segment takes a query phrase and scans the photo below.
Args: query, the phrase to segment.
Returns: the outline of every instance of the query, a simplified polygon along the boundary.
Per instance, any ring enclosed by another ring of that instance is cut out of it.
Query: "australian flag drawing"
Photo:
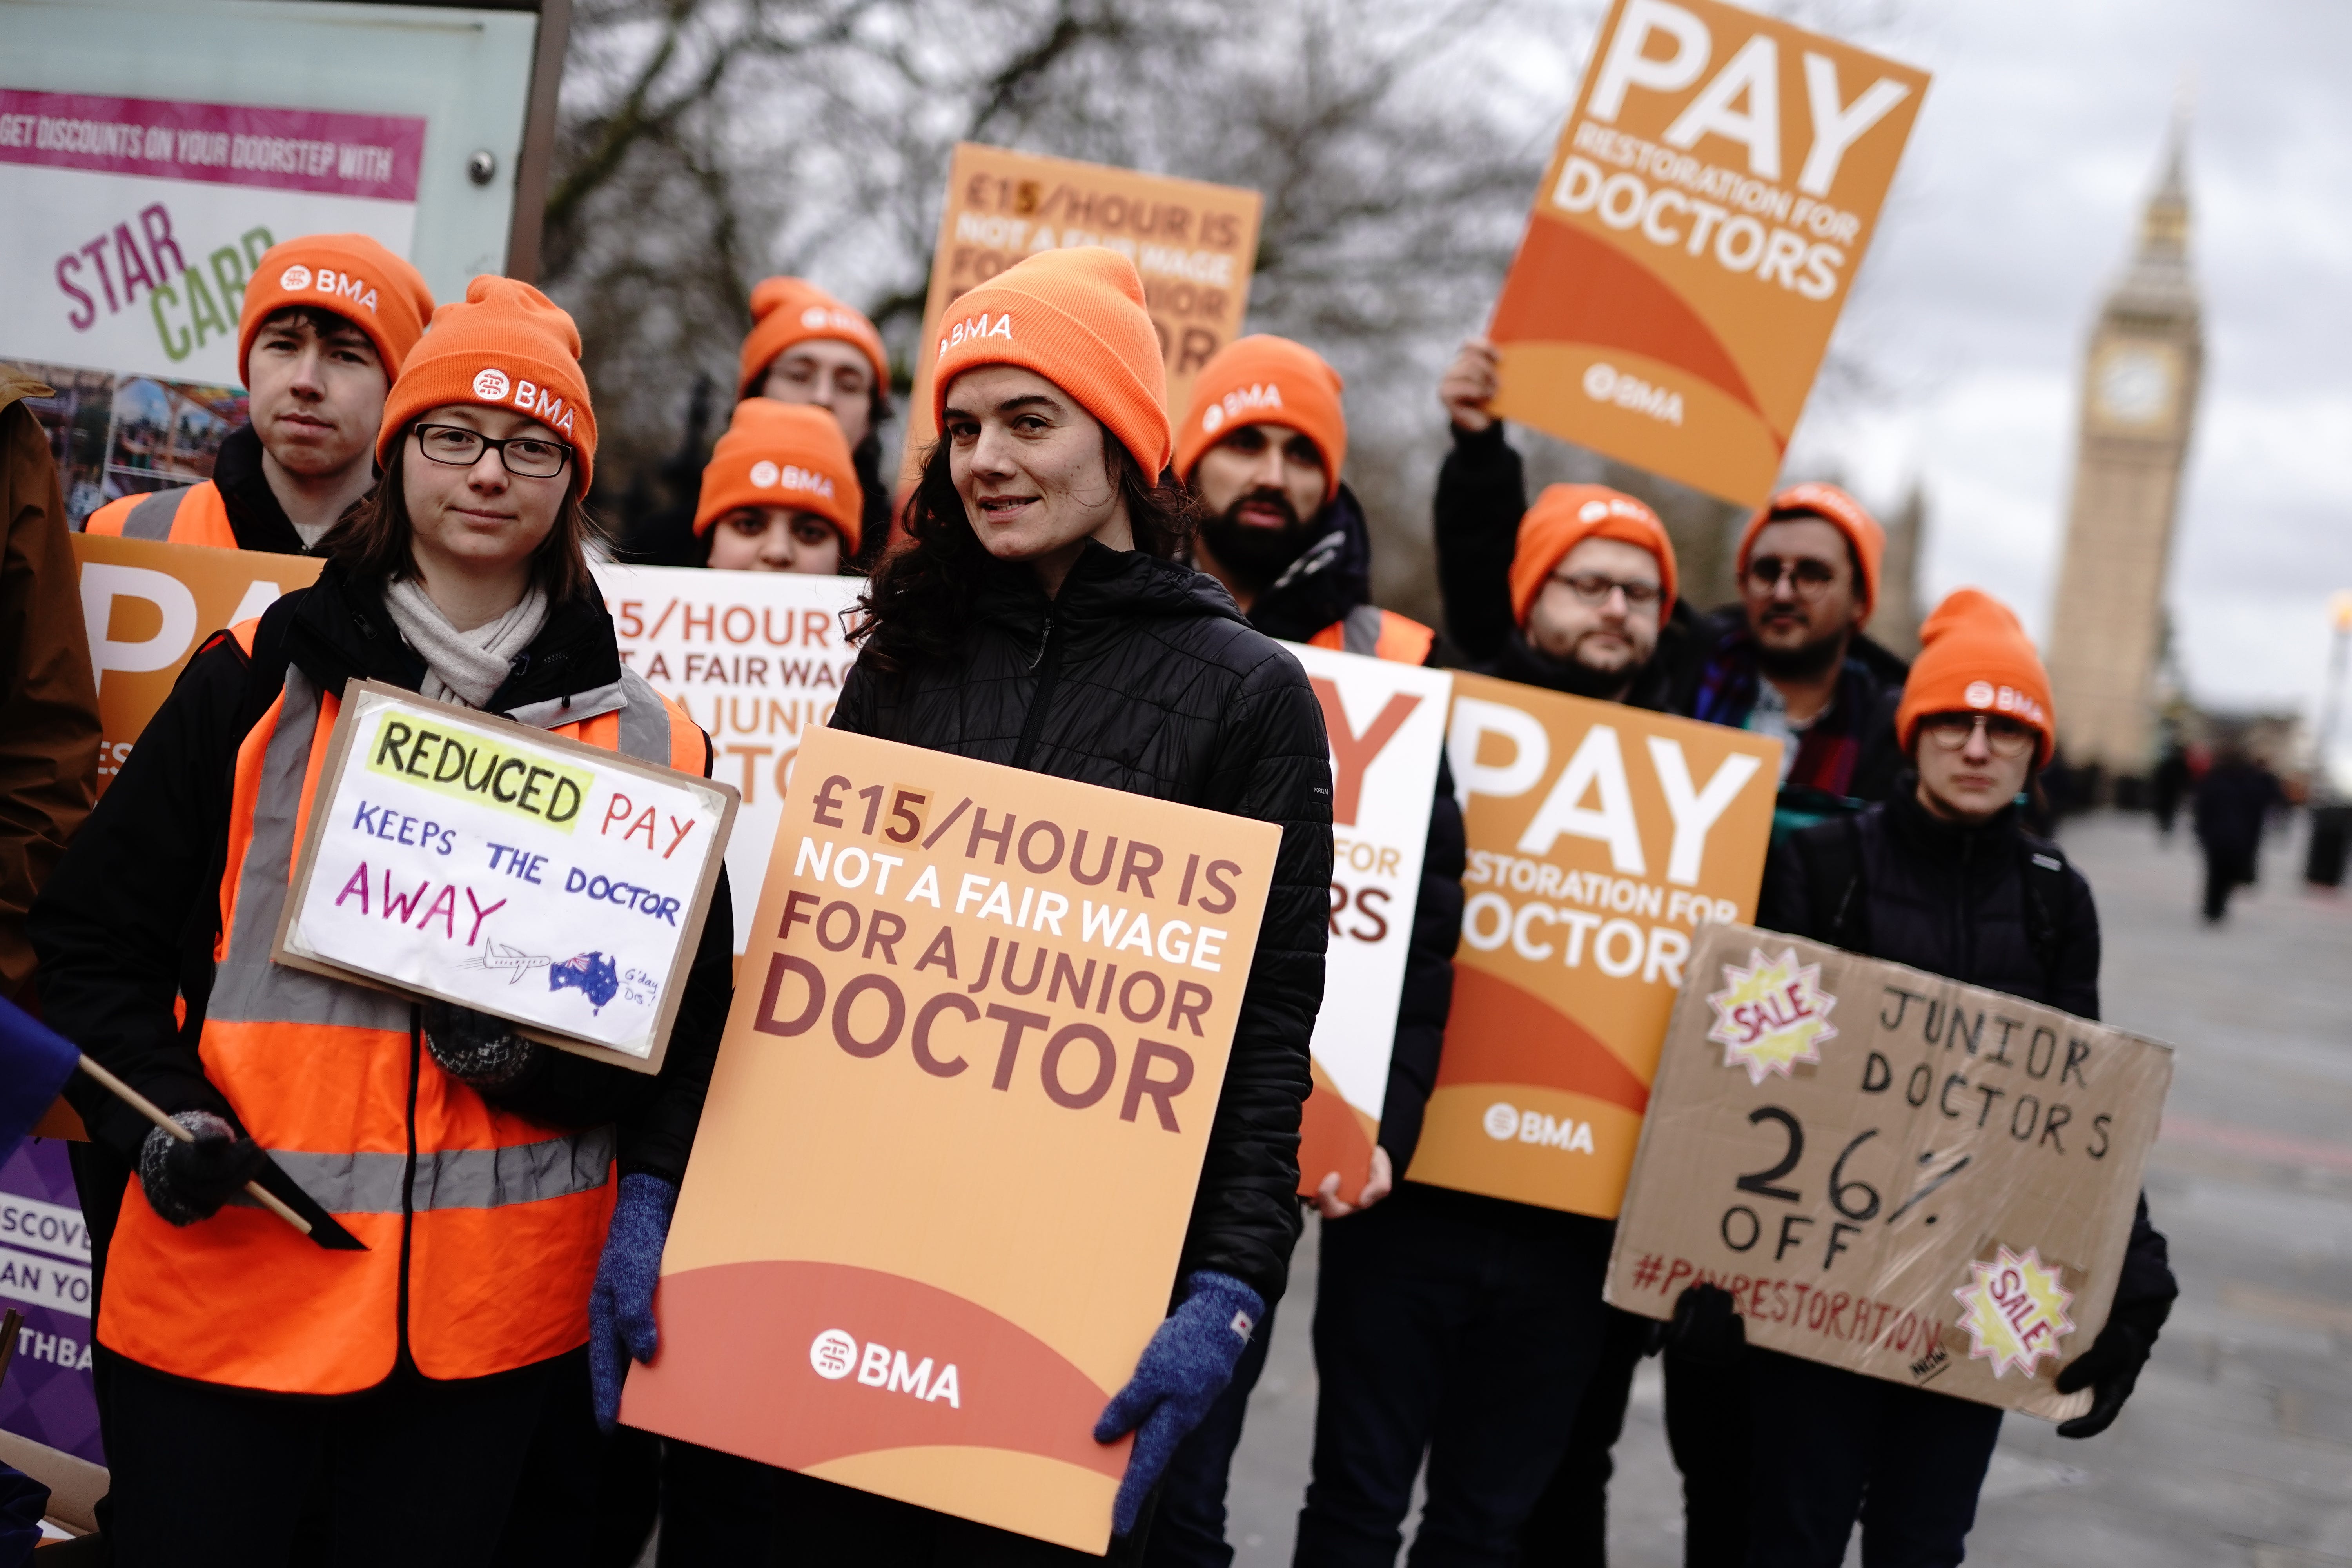
[[[582,991],[597,1013],[618,994],[620,984],[616,962],[599,952],[588,952],[549,966],[548,973],[551,992],[571,987]]]

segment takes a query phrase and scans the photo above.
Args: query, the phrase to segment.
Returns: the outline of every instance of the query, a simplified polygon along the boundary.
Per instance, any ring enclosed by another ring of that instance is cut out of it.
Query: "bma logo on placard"
[[[1568,1152],[1595,1152],[1591,1124],[1568,1118],[1557,1120],[1535,1110],[1522,1110],[1499,1100],[1489,1106],[1482,1120],[1485,1131],[1496,1142],[1517,1142]]]
[[[906,1351],[867,1342],[861,1351],[858,1342],[845,1331],[829,1328],[814,1338],[809,1352],[812,1368],[827,1382],[840,1382],[855,1371],[858,1384],[891,1393],[906,1393],[927,1404],[944,1399],[952,1408],[961,1409],[959,1367],[951,1362],[934,1374],[934,1359],[927,1356],[910,1366]]]

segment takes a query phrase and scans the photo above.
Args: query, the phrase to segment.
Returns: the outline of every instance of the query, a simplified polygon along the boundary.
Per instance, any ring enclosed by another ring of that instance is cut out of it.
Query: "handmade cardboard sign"
[[[603,564],[594,569],[614,618],[622,660],[702,726],[712,740],[714,776],[740,790],[740,814],[727,850],[736,952],[748,942],[772,841],[781,824],[784,792],[803,730],[827,723],[856,650],[846,639],[841,617],[865,585],[860,578]]]
[[[935,437],[930,387],[943,320],[955,299],[1033,253],[1073,246],[1107,246],[1135,261],[1165,358],[1169,409],[1181,416],[1200,367],[1241,332],[1256,252],[1262,198],[1258,192],[965,142],[958,144],[951,159],[908,415],[908,478]]]
[[[1383,1103],[1452,684],[1445,671],[1294,644],[1324,711],[1333,762],[1333,866],[1324,995],[1312,1042],[1313,1089],[1304,1110],[1299,1159],[1302,1194],[1313,1194],[1330,1172],[1340,1174],[1339,1196],[1352,1203],[1368,1179]]]
[[[1484,678],[1457,674],[1449,742],[1451,768],[1464,807],[1468,849],[1464,923],[1444,1053],[1411,1173],[1412,1179],[1606,1218],[1618,1213],[1664,1032],[1696,933],[1707,924],[1752,918],[1768,846],[1780,743],[1739,731]]]
[[[732,826],[737,799],[731,787],[376,682],[352,681],[341,700],[272,955],[277,962],[376,986],[445,999],[520,1023],[532,1037],[646,1072],[658,1070]]]
[[[1923,99],[1929,75],[1767,16],[1712,0],[1614,0],[1487,329],[1502,357],[1496,413],[1745,505],[1759,504],[1770,490]]]
[[[2172,1070],[2170,1047],[2036,1004],[1821,944],[1744,926],[1712,926],[1698,935],[1669,1031],[1608,1275],[1607,1300],[1625,1310],[1664,1320],[1689,1285],[1712,1282],[1736,1297],[1748,1344],[2054,1420],[2083,1414],[2093,1394],[2058,1394],[2053,1373],[2094,1342],[2108,1314]]]
[[[659,1354],[630,1371],[620,1417],[631,1425],[1075,1548],[1103,1552],[1129,1444],[1096,1445],[1090,1429],[1165,1315],[1280,838],[1274,826],[828,730],[806,734],[662,1267]]]
[[[198,547],[78,533],[71,535],[100,711],[101,743],[98,787],[102,794],[127,759],[141,731],[162,705],[196,647],[210,633],[257,616],[283,594],[311,584],[324,563],[316,558]]]

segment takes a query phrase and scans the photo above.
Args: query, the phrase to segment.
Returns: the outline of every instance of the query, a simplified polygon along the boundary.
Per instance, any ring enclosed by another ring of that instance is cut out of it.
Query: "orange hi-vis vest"
[[[370,1389],[393,1373],[404,1339],[415,1368],[432,1379],[476,1378],[540,1362],[585,1342],[589,1295],[613,1205],[614,1129],[562,1130],[495,1107],[434,1063],[408,999],[272,963],[270,952],[341,703],[290,663],[278,699],[243,740],[236,761],[213,986],[198,1047],[204,1069],[253,1139],[369,1250],[327,1251],[245,1198],[184,1229],[156,1215],[135,1176],[128,1184],[111,1249],[97,1336],[111,1350],[166,1373],[217,1384],[289,1394],[334,1394]],[[549,732],[699,774],[708,752],[701,730],[625,668],[618,684],[573,700],[589,715]],[[235,630],[249,657],[257,621]]]
[[[1425,664],[1435,641],[1434,630],[1409,618],[1370,605],[1358,605],[1340,620],[1331,623],[1308,639],[1309,646],[1415,665]]]
[[[144,494],[125,496],[104,505],[88,518],[84,529],[86,533],[236,550],[239,546],[220,491],[215,482],[208,480],[191,486],[170,488]]]

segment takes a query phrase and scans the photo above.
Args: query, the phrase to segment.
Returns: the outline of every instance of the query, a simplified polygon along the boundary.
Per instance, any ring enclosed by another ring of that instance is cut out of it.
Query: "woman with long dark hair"
[[[544,1431],[588,1443],[592,1316],[609,1413],[625,1339],[649,1354],[660,1235],[686,1162],[730,992],[730,908],[722,873],[660,1074],[635,1074],[524,1040],[502,1019],[287,968],[270,959],[290,869],[347,681],[368,678],[655,763],[707,773],[709,742],[691,722],[625,668],[583,548],[596,433],[572,320],[532,288],[488,276],[437,315],[390,391],[376,451],[383,482],[320,542],[329,561],[315,584],[203,645],[49,882],[33,917],[48,1022],[171,1114],[194,1141],[173,1141],[104,1092],[74,1094],[94,1141],[121,1163],[96,1323],[112,1483],[110,1536],[121,1561],[184,1563],[490,1563]],[[320,1207],[366,1248],[330,1252],[236,1194],[257,1175]],[[285,1506],[250,1506],[264,1478]]]
[[[1151,1491],[1175,1446],[1210,1407],[1284,1280],[1298,1228],[1297,1141],[1313,1022],[1320,1003],[1330,854],[1329,761],[1319,707],[1297,660],[1250,626],[1220,586],[1176,559],[1192,524],[1189,499],[1163,476],[1171,449],[1160,352],[1133,265],[1114,251],[1085,247],[1038,254],[960,299],[948,315],[933,386],[942,439],[929,456],[910,510],[908,546],[885,556],[864,598],[863,647],[832,722],[843,730],[1279,824],[1284,836],[1167,1318],[1094,1433],[1099,1442],[1137,1434],[1114,1513],[1113,1561],[1132,1561]],[[883,1499],[673,1443],[671,1478],[699,1477],[692,1508],[673,1486],[662,1531],[667,1562],[765,1562],[781,1538],[808,1561],[939,1564],[1082,1563],[1079,1553]]]

